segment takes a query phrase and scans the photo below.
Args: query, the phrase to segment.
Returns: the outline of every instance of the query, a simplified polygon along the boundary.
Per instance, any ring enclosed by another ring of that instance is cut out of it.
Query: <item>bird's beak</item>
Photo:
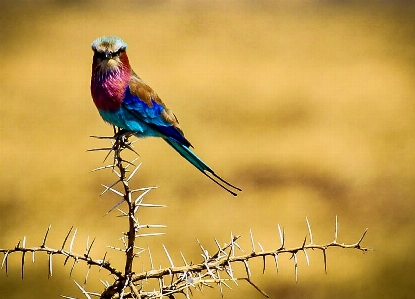
[[[111,56],[112,53],[110,51],[106,50],[105,49],[104,55],[105,53],[105,58],[108,59],[112,58],[112,54]]]

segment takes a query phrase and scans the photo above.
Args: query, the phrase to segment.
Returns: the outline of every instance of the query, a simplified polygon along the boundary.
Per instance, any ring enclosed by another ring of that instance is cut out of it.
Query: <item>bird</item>
[[[189,162],[207,177],[235,197],[241,189],[231,184],[219,176],[192,151],[193,146],[185,137],[178,120],[174,113],[166,106],[154,90],[148,85],[135,73],[130,65],[126,51],[127,45],[121,38],[114,36],[102,36],[93,41],[91,45],[93,52],[91,83],[91,95],[100,115],[104,121],[134,135],[139,138],[148,137],[157,137],[161,138]]]

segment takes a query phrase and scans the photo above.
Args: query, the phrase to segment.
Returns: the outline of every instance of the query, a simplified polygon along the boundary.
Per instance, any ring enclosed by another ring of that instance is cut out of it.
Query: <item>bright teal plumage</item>
[[[192,145],[185,137],[174,114],[164,104],[155,92],[137,76],[131,68],[126,51],[126,44],[120,39],[116,37],[100,37],[91,44],[94,54],[92,67],[91,92],[93,100],[102,118],[107,122],[125,130],[132,131],[136,137],[161,137],[183,157],[209,178],[233,195],[237,195],[236,191],[242,190],[230,184],[217,175],[213,170],[191,151]]]

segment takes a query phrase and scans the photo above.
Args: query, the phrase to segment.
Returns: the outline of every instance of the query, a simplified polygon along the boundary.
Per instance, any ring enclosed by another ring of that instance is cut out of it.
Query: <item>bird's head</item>
[[[93,59],[93,63],[95,71],[101,72],[105,72],[119,69],[121,67],[129,67],[128,58],[126,54],[126,50],[127,44],[121,39],[117,37],[113,36],[108,37],[104,36],[97,39],[93,42],[91,46],[94,53]]]

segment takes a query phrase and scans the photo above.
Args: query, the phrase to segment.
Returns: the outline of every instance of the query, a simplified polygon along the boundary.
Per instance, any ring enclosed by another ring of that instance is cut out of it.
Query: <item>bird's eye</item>
[[[125,48],[120,48],[119,50],[111,54],[112,57],[118,56],[123,52],[125,52]]]

